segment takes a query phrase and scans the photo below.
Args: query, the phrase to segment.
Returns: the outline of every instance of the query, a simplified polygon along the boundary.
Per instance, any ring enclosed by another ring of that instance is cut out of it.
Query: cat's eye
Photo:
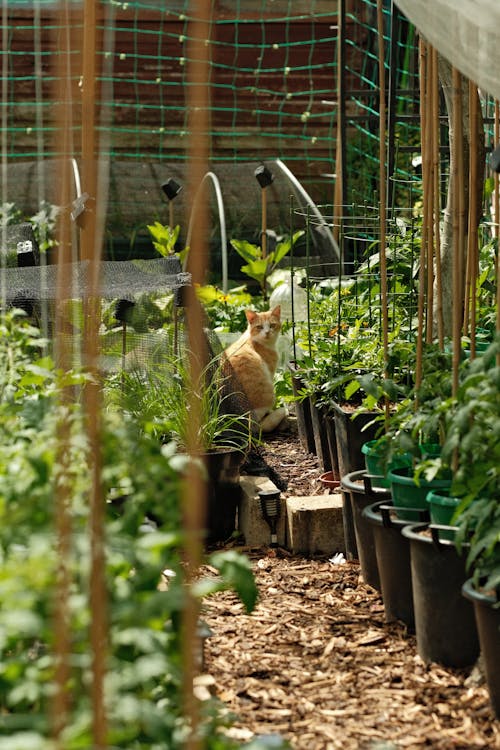
[[[258,330],[262,330],[263,328],[264,327],[260,324],[258,324],[254,327]]]

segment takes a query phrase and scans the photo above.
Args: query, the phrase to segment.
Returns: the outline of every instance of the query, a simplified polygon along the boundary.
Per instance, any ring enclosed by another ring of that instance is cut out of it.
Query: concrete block
[[[264,490],[273,490],[278,491],[275,485],[269,478],[261,476],[244,476],[240,479],[242,494],[238,510],[238,529],[243,534],[246,544],[250,546],[266,546],[270,544],[271,538],[271,530],[267,522],[263,519],[258,492]],[[277,542],[281,547],[286,547],[286,506],[285,499],[281,497],[280,502],[280,515],[277,522]]]
[[[345,546],[343,522],[342,496],[340,492],[324,495],[296,497],[290,497],[286,499],[287,513],[287,530],[288,548],[294,553],[309,555],[332,555],[338,552],[345,552]]]

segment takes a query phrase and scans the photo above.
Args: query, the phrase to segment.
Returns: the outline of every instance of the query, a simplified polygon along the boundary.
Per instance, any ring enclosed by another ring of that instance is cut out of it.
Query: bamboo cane
[[[422,168],[424,203],[422,234],[419,261],[419,276],[417,337],[416,346],[416,357],[415,388],[418,393],[422,380],[423,346],[425,303],[425,267],[427,254],[426,249],[427,238],[426,223],[428,214],[426,208],[427,184],[427,174],[422,154]],[[426,145],[426,119],[424,115],[426,71],[426,44],[421,37],[419,43],[419,63],[420,109],[421,143],[423,152]],[[415,400],[415,408],[418,408],[418,396]]]
[[[427,255],[426,260],[427,267],[426,298],[426,342],[431,343],[433,339],[433,306],[434,274],[434,242],[433,199],[434,195],[433,152],[433,118],[432,95],[430,82],[433,74],[432,67],[432,58],[430,45],[427,45],[426,54],[426,75],[424,83],[424,109],[425,131],[423,138],[423,154],[424,168],[426,175],[425,198],[424,204],[426,217],[425,226],[427,235],[426,246]]]
[[[476,357],[476,340],[475,336],[476,322],[476,301],[478,266],[478,234],[477,230],[479,210],[477,203],[477,192],[476,188],[478,176],[478,168],[477,159],[478,149],[477,126],[478,109],[477,86],[470,80],[469,85],[469,125],[470,129],[469,142],[469,203],[468,226],[467,262],[465,309],[464,316],[464,329],[465,331],[470,319],[471,359]]]
[[[500,235],[500,178],[499,174],[495,172],[494,206],[495,226],[497,239]],[[496,327],[497,335],[500,331],[500,252],[497,253],[496,278],[496,287],[497,291],[496,300]],[[495,122],[494,124],[495,144],[498,144],[500,137],[500,104],[498,100],[495,103]],[[497,366],[500,366],[500,353],[498,353],[496,359]]]
[[[205,523],[206,489],[198,462],[190,461],[184,486],[182,502],[185,534],[184,553],[187,582],[186,595],[182,616],[182,623],[183,711],[190,730],[185,742],[185,750],[199,750],[202,741],[198,731],[200,718],[198,704],[194,695],[194,680],[197,667],[195,659],[199,610],[199,603],[189,589],[201,563],[203,549],[201,532]],[[210,99],[209,68],[210,15],[212,3],[208,0],[197,0],[190,27],[189,72],[190,85],[188,90],[189,124],[189,183],[191,195],[195,195],[197,187],[201,184],[208,165],[209,144],[208,139],[209,126],[208,117]],[[189,367],[191,382],[198,383],[207,356],[201,309],[195,296],[195,286],[204,283],[207,248],[208,214],[207,201],[202,200],[197,211],[196,231],[192,234],[188,264],[188,268],[192,275],[192,284],[188,289],[186,320],[190,352]],[[189,405],[191,429],[188,435],[187,448],[191,457],[200,451],[199,428],[201,417],[198,400],[193,397]]]
[[[440,146],[440,125],[438,59],[436,48],[431,48],[432,66],[432,75],[430,79],[433,117],[432,121],[433,133],[432,144],[433,152],[432,156],[433,168],[433,181],[434,199],[433,203],[434,223],[435,255],[435,266],[436,284],[435,293],[436,299],[435,304],[438,341],[440,349],[444,349],[444,332],[442,286],[441,263],[440,223],[441,209],[440,184],[440,160],[439,156]]]
[[[494,236],[498,238],[500,235],[500,175],[495,171],[494,176],[493,210],[494,216]],[[494,139],[495,145],[498,145],[500,138],[500,102],[496,99],[494,107]]]
[[[100,308],[99,285],[102,237],[99,233],[97,214],[102,208],[98,194],[98,144],[96,134],[96,126],[99,119],[97,103],[100,99],[98,88],[99,73],[97,61],[102,42],[98,29],[96,0],[84,0],[83,11],[82,98],[82,183],[90,198],[90,205],[81,216],[81,232],[80,243],[82,260],[88,261],[90,269],[88,299],[84,305],[84,361],[92,377],[84,387],[84,400],[91,460],[90,513],[90,546],[91,552],[89,604],[92,615],[90,626],[90,640],[92,659],[92,674],[91,693],[93,745],[98,750],[107,747],[107,718],[104,695],[107,653],[107,602],[105,572],[104,509],[102,492],[101,405],[101,391],[98,371]]]
[[[68,479],[69,472],[67,447],[70,429],[65,410],[61,409],[57,427],[57,451],[56,464],[58,472],[54,485],[55,499],[55,526],[57,561],[54,602],[54,692],[51,709],[51,731],[56,750],[63,750],[62,735],[69,721],[70,697],[69,691],[71,640],[69,628],[70,616],[68,605],[71,585],[70,559],[72,530],[70,505],[71,489]],[[54,71],[53,100],[56,104],[54,108],[54,135],[58,150],[67,155],[71,153],[72,109],[73,93],[71,89],[71,50],[75,41],[71,37],[71,26],[68,5],[60,4],[54,31],[54,44],[59,53],[54,59]],[[64,320],[61,313],[71,282],[68,271],[70,258],[70,240],[71,234],[68,211],[60,215],[58,226],[58,247],[57,284],[55,306],[55,359],[57,368],[65,372],[71,367],[72,355],[70,340],[64,333]],[[69,166],[69,159],[62,159],[59,165],[58,184],[58,205],[68,205],[71,198]],[[61,406],[70,406],[71,394],[64,388],[59,395]]]
[[[463,127],[462,110],[461,76],[458,70],[453,68],[452,72],[453,98],[453,140],[452,144],[453,154],[452,158],[454,175],[453,212],[452,226],[453,230],[453,305],[452,338],[453,349],[452,362],[452,395],[457,395],[459,380],[460,346],[462,317],[462,287],[461,274],[462,270],[461,255],[462,246],[460,234],[463,229],[463,221],[461,215],[463,204],[462,192],[463,162],[461,151],[463,144],[462,131]]]
[[[383,8],[382,0],[377,0],[378,55],[379,85],[379,161],[380,165],[379,180],[380,224],[380,275],[382,318],[382,339],[384,358],[384,377],[388,377],[388,306],[387,283],[386,234],[386,213],[387,191],[386,158],[386,96],[385,73],[385,56],[384,33]],[[389,403],[386,395],[385,402],[385,410],[386,424],[389,416]]]

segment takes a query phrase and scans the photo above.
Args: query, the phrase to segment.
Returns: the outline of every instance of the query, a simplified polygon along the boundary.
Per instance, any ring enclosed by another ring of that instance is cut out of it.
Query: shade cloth
[[[421,33],[450,63],[487,93],[500,100],[500,0],[395,0],[396,4]]]

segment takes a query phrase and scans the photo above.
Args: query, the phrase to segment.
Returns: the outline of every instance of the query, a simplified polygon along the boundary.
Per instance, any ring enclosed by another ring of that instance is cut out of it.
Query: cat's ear
[[[271,310],[271,314],[272,316],[277,318],[280,319],[281,311],[281,307],[282,306],[278,305]]]
[[[251,310],[245,310],[245,313],[248,323],[251,324],[256,320],[257,314],[255,311]]]

